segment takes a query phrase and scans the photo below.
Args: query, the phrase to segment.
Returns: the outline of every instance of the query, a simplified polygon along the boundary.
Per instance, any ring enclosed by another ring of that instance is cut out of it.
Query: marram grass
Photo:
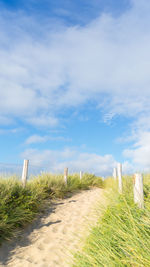
[[[21,182],[16,178],[10,178],[0,179],[0,245],[3,240],[8,240],[13,237],[18,230],[23,227],[29,223],[31,223],[37,214],[42,211],[46,208],[45,199],[62,198],[68,194],[80,190],[87,189],[92,186],[102,187],[103,185],[102,179],[93,175],[88,174],[84,174],[81,181],[78,174],[70,175],[69,174],[67,186],[65,185],[63,175],[42,174],[42,175],[29,180],[25,188],[23,188]]]
[[[148,176],[144,176],[144,188],[145,206],[144,210],[140,210],[133,202],[132,177],[127,178],[126,176],[123,180],[123,188],[124,192],[123,195],[119,195],[117,191],[117,184],[111,179],[105,182],[105,185],[111,186],[111,190],[109,189],[107,194],[109,194],[109,204],[102,217],[98,221],[96,226],[92,230],[86,241],[86,243],[81,252],[76,253],[74,259],[73,267],[96,267],[100,266],[113,267],[121,267],[125,266],[140,267],[150,267],[150,182],[149,180],[150,176],[146,175]]]

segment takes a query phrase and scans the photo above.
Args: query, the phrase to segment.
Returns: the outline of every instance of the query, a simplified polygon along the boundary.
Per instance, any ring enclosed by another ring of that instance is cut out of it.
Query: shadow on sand
[[[65,203],[61,202],[55,203],[49,202],[50,207],[45,209],[41,214],[37,216],[33,223],[29,224],[28,226],[21,230],[16,233],[16,237],[11,240],[12,241],[4,241],[2,245],[1,247],[0,245],[0,267],[5,266],[7,266],[8,261],[9,261],[14,254],[15,249],[18,247],[18,248],[25,247],[31,244],[29,237],[31,233],[32,233],[35,239],[36,241],[36,235],[34,236],[34,230],[37,230],[43,227],[48,227],[52,225],[52,224],[56,224],[61,222],[61,220],[54,221],[50,221],[47,223],[46,224],[41,221],[45,221],[43,219],[47,218],[51,213],[55,213],[56,206],[62,205]]]

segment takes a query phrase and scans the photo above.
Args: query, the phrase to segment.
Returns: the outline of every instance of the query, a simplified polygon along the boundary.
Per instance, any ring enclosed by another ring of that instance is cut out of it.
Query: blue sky
[[[83,1],[59,0],[51,1],[47,0],[11,1],[1,1],[0,1],[0,144],[1,149],[0,158],[1,163],[8,163],[21,164],[24,158],[30,159],[30,164],[56,172],[62,172],[64,167],[68,166],[71,172],[83,170],[104,176],[111,174],[117,162],[123,162],[123,173],[131,173],[135,171],[150,171],[150,109],[149,105],[150,91],[150,20],[149,16],[150,4],[149,0],[104,0]]]
[[[22,10],[32,16],[36,16],[50,18],[56,18],[64,21],[68,24],[84,24],[90,21],[101,14],[103,12],[109,12],[115,16],[120,14],[131,6],[130,0],[121,0],[123,1],[117,0],[116,1],[110,0],[104,0],[106,1],[98,0],[92,0],[94,1],[86,0],[78,0],[74,1],[70,0],[58,0],[54,1],[50,0],[30,0],[26,1],[22,0],[1,0],[1,5],[10,10],[15,11]]]

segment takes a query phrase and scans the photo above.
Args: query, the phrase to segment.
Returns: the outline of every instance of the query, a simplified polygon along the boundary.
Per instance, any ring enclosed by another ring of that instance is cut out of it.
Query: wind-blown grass
[[[43,174],[42,176],[36,177],[31,180],[29,180],[25,188],[23,188],[21,182],[16,178],[0,179],[0,245],[3,240],[8,240],[15,235],[16,230],[23,227],[27,224],[31,222],[40,211],[44,210],[45,206],[45,200],[50,199],[58,198],[62,198],[68,194],[80,190],[87,189],[91,186],[95,186],[102,187],[103,185],[102,179],[93,175],[88,174],[84,174],[82,180],[80,180],[79,175],[75,174],[68,177],[68,183],[69,184],[65,185],[63,175],[57,175]]]
[[[127,178],[128,177],[124,178],[123,183],[124,194],[120,196],[117,191],[116,184],[114,180],[110,179],[105,183],[111,185],[111,190],[109,190],[109,204],[102,217],[98,221],[96,226],[92,229],[90,234],[82,251],[75,255],[75,260],[74,267],[95,267],[100,266],[121,267],[125,266],[140,267],[150,267],[150,187],[149,176],[144,176],[144,186],[145,208],[142,210],[140,209],[134,204],[133,199],[132,181],[131,177]]]

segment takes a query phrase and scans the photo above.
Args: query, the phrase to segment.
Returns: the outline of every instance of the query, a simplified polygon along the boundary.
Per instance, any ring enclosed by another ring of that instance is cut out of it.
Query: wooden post
[[[66,186],[67,184],[68,172],[68,168],[65,168],[64,171],[64,179]]]
[[[113,170],[113,176],[116,181],[117,178],[117,169],[115,167]]]
[[[24,160],[23,168],[22,175],[22,182],[24,188],[26,185],[28,173],[28,168],[29,160]]]
[[[80,181],[82,178],[82,171],[80,171]]]
[[[144,208],[144,200],[143,185],[143,178],[142,174],[138,173],[134,174],[134,190],[133,188],[134,194],[134,201],[138,206],[140,208]]]
[[[122,193],[122,164],[120,163],[118,163],[117,166],[118,179],[119,193]]]

